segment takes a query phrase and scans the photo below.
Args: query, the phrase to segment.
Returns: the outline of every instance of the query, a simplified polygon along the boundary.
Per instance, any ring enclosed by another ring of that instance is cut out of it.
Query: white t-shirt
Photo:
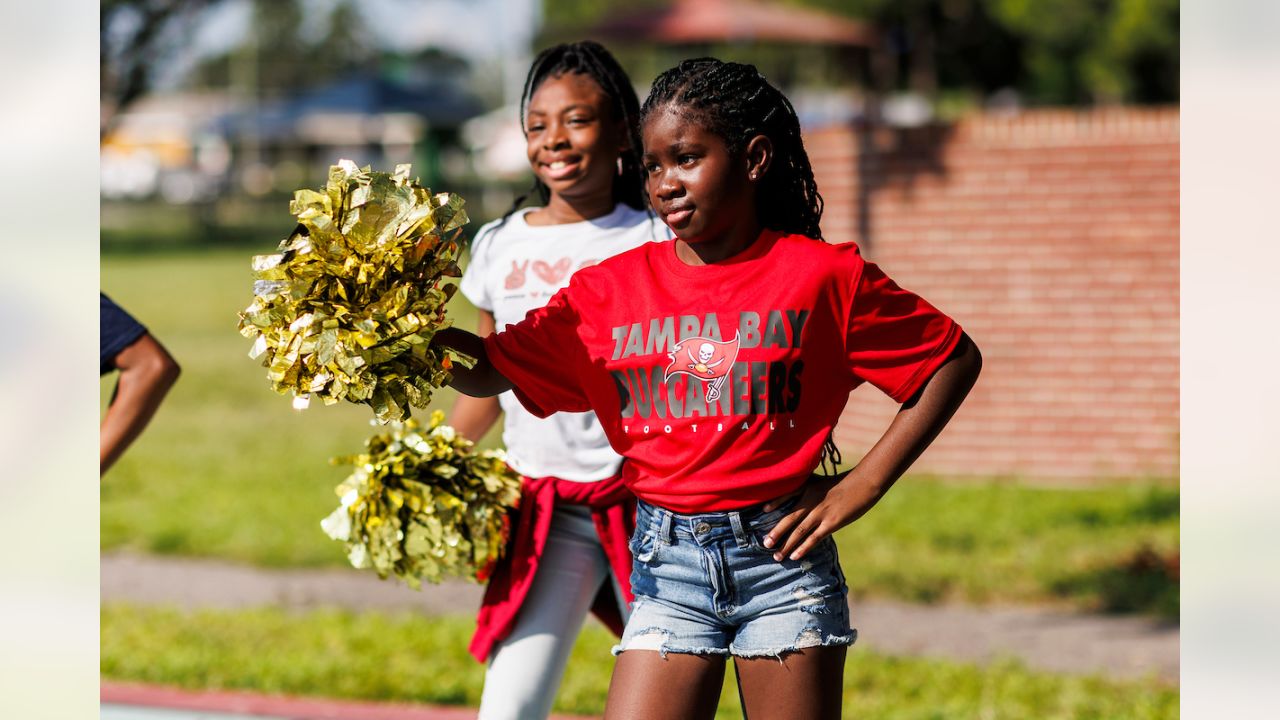
[[[671,232],[657,217],[620,203],[606,216],[576,223],[531,227],[524,217],[535,208],[525,208],[511,215],[505,223],[496,220],[481,227],[471,248],[470,261],[460,283],[460,290],[476,307],[493,313],[497,330],[521,321],[529,311],[544,306],[556,292],[567,285],[574,271],[648,242],[670,240]],[[505,415],[504,438],[509,464],[522,475],[591,482],[615,475],[622,459],[612,450],[594,413],[557,413],[543,420],[530,414],[510,391],[498,396]]]

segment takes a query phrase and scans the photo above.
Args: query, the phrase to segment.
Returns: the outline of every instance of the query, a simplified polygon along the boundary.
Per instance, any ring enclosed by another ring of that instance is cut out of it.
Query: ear
[[[771,164],[774,153],[771,140],[766,135],[756,135],[749,140],[746,146],[745,151],[749,181],[755,183],[763,179]]]

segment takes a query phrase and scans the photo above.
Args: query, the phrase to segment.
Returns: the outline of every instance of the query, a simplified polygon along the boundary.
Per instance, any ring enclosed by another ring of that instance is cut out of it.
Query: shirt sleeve
[[[489,252],[495,232],[492,223],[480,229],[470,248],[468,265],[459,283],[459,290],[477,308],[490,312],[494,309],[493,297],[486,281],[489,271]]]
[[[866,262],[860,274],[847,326],[846,347],[850,370],[858,378],[875,386],[899,403],[909,400],[946,360],[959,341],[962,333],[959,325],[921,297],[899,286],[874,264]]]
[[[580,319],[571,300],[574,285],[572,281],[569,286],[558,291],[545,306],[529,312],[523,320],[485,338],[485,345],[489,360],[513,385],[514,394],[529,412],[543,419],[556,412],[584,412],[592,409],[586,390],[587,374],[591,370],[587,352],[579,333]]]
[[[147,332],[146,328],[104,294],[100,293],[100,376],[116,369],[115,358]]]

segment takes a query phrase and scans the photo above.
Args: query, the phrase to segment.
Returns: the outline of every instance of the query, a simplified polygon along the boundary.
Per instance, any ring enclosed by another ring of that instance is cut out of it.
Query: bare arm
[[[500,405],[496,397],[473,397],[461,393],[455,401],[450,417],[451,426],[464,437],[474,442],[478,442],[498,420],[502,413]],[[496,323],[493,314],[488,311],[480,310],[477,326],[477,335],[483,337],[495,331]]]
[[[453,349],[476,360],[475,367],[469,369],[456,362],[451,370],[452,378],[449,384],[461,393],[474,397],[490,397],[511,389],[513,384],[495,368],[489,360],[482,339],[478,336],[462,329],[450,327],[435,333],[433,344]]]
[[[815,479],[807,483],[798,506],[778,523],[765,540],[766,547],[780,546],[774,559],[799,559],[825,537],[858,519],[879,501],[902,474],[930,444],[949,421],[976,382],[982,362],[979,350],[966,333],[947,361],[939,368],[920,391],[904,404],[881,438],[852,470],[831,479]]]
[[[116,393],[100,425],[100,474],[104,474],[143,431],[180,373],[179,366],[160,343],[149,334],[145,334],[117,355],[115,362],[120,371]]]

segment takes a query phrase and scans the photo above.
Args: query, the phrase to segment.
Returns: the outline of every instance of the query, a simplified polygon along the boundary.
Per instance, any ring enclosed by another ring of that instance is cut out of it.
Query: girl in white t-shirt
[[[634,499],[619,479],[620,457],[612,449],[594,413],[562,413],[543,420],[532,415],[508,392],[496,398],[458,397],[450,423],[467,438],[478,440],[505,414],[504,437],[509,465],[524,476],[524,490],[507,554],[490,579],[470,649],[477,660],[489,662],[479,716],[483,720],[548,716],[572,646],[589,609],[620,634],[630,600],[628,540],[634,527]],[[482,227],[472,245],[470,262],[461,282],[462,293],[479,309],[478,333],[481,337],[524,318],[565,287],[574,271],[650,241],[669,239],[669,230],[648,210],[639,162],[638,101],[628,76],[607,50],[592,41],[555,46],[541,53],[530,68],[522,97],[521,118],[540,207],[518,209],[530,195],[519,198],[506,216]]]

